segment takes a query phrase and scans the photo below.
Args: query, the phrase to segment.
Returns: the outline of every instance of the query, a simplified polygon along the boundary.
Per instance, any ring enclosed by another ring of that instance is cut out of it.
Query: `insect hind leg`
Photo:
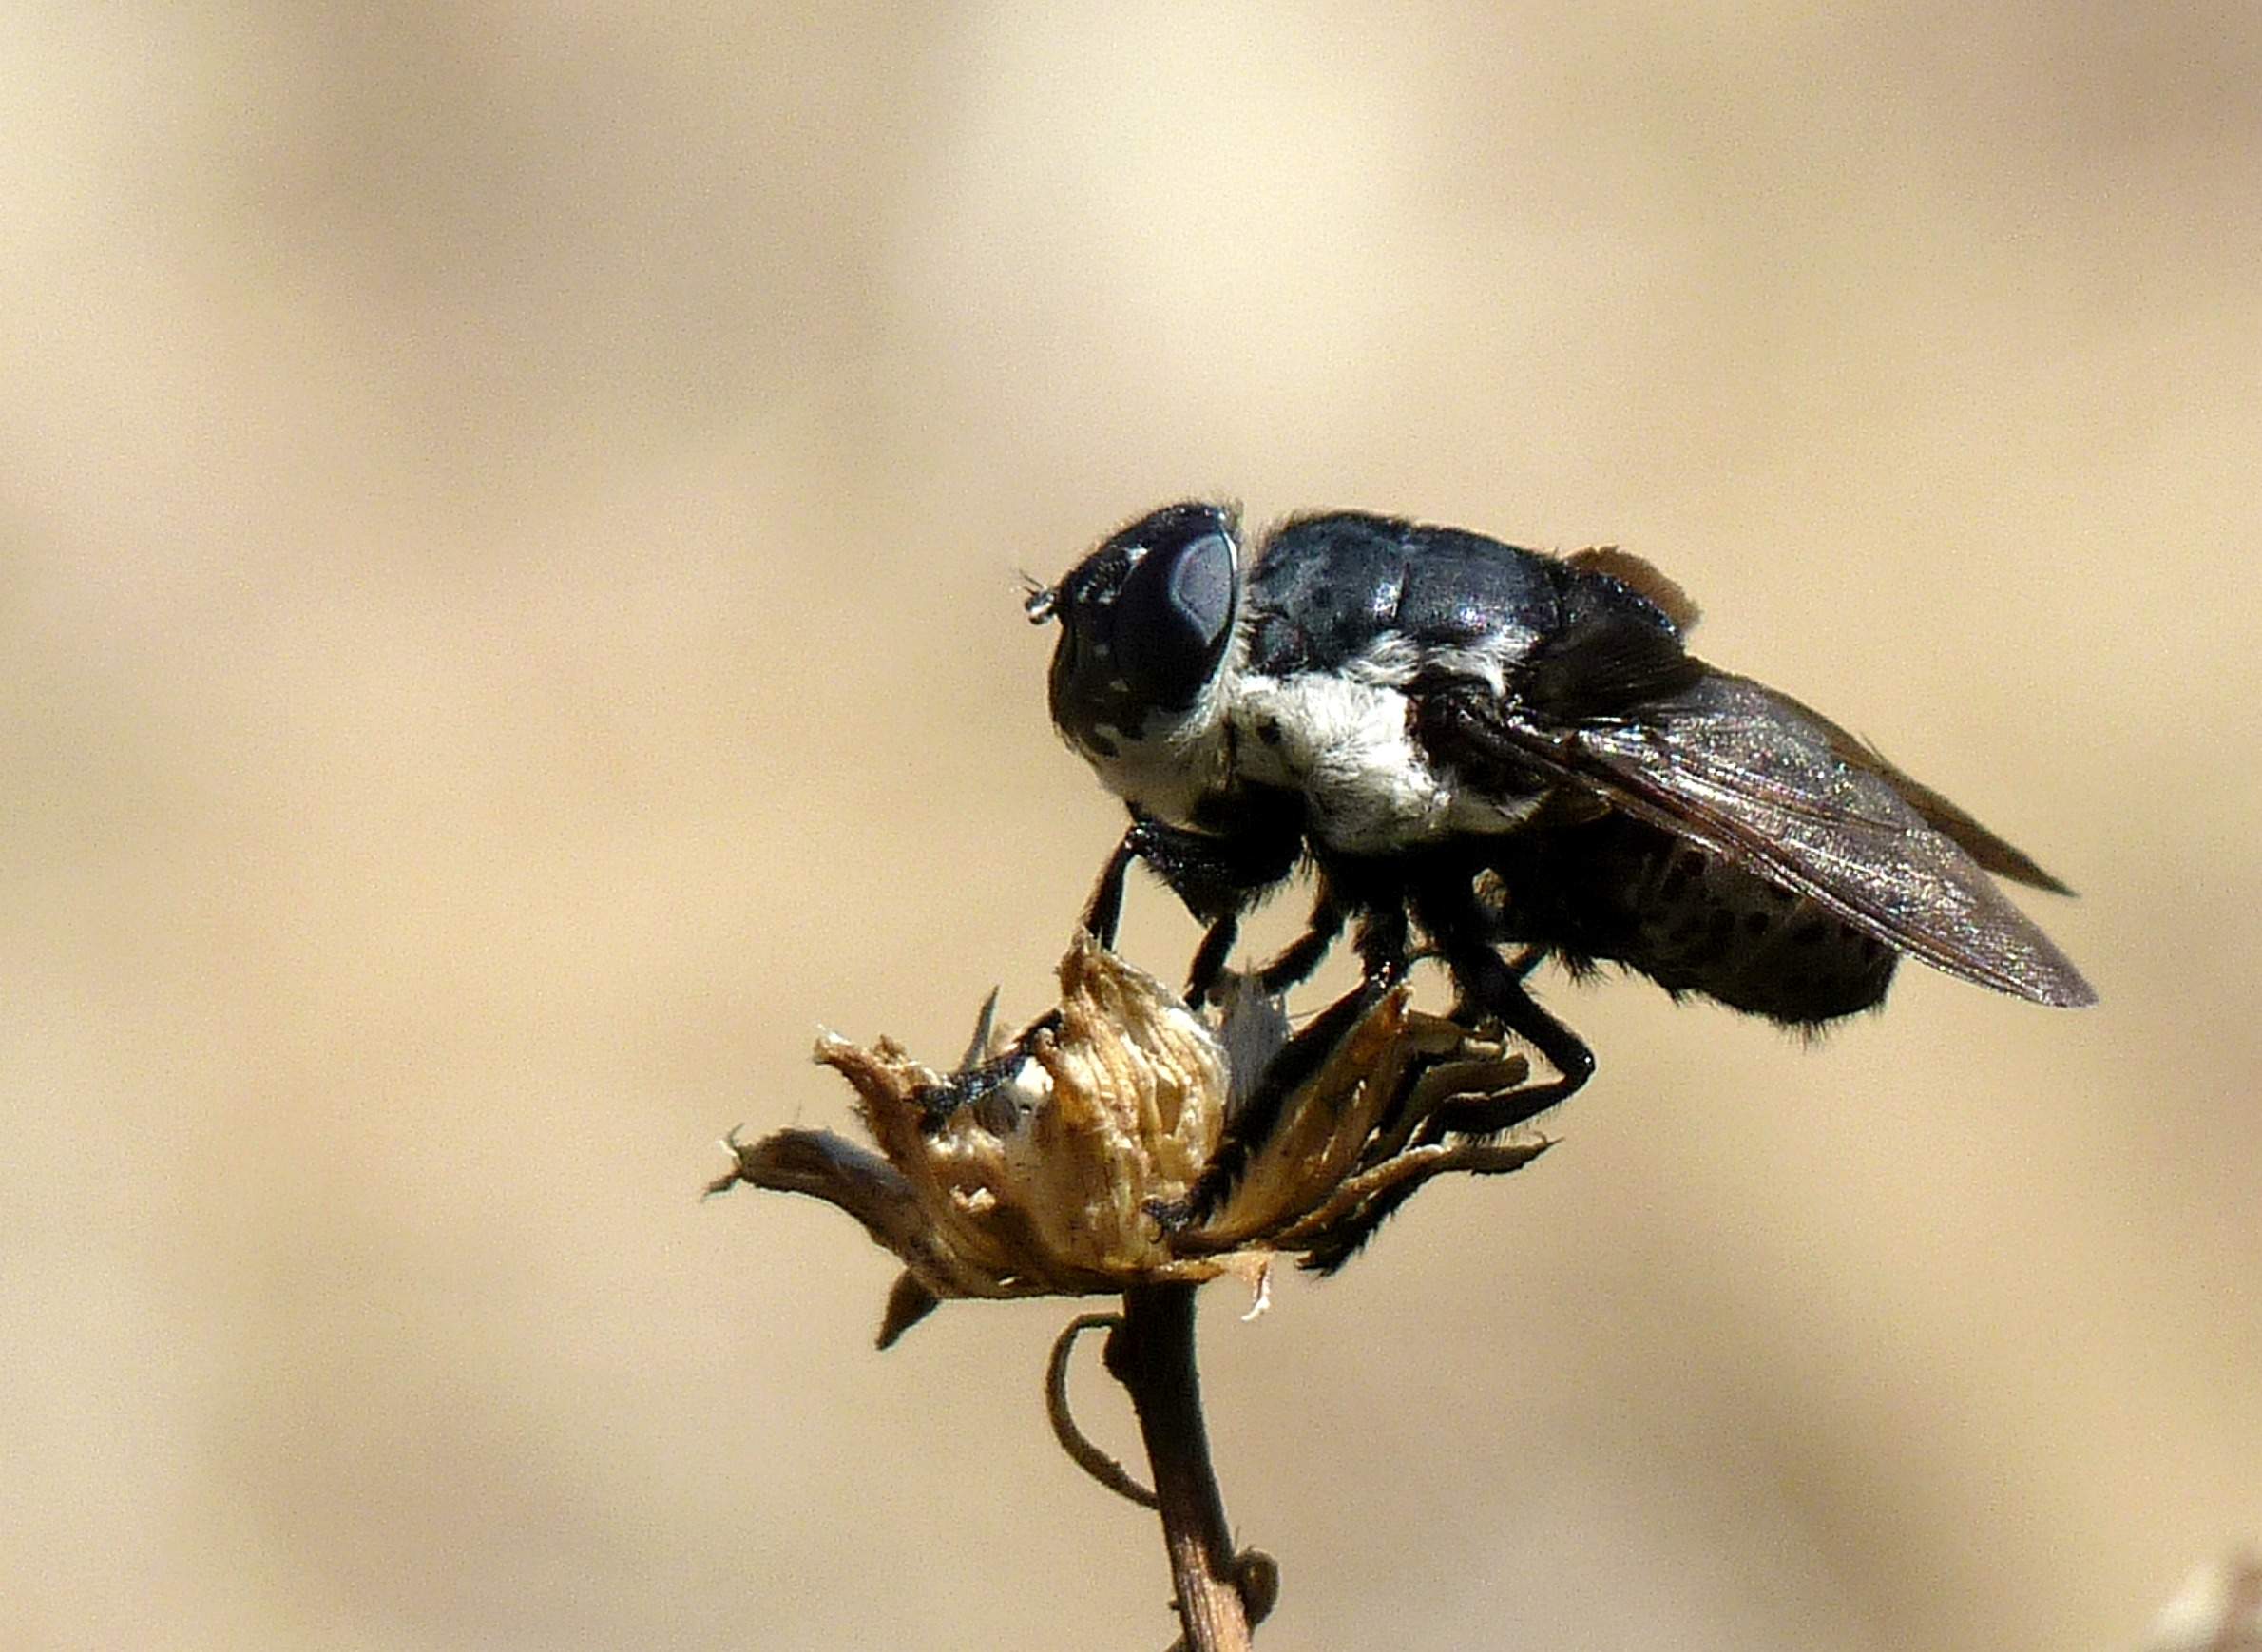
[[[1472,1009],[1492,1017],[1535,1047],[1556,1071],[1557,1078],[1489,1098],[1450,1103],[1439,1107],[1425,1123],[1416,1140],[1430,1144],[1452,1135],[1494,1135],[1526,1122],[1568,1099],[1587,1083],[1597,1067],[1592,1050],[1579,1035],[1537,1003],[1524,987],[1525,978],[1545,954],[1543,949],[1530,947],[1505,960],[1489,936],[1490,921],[1469,893],[1462,891],[1440,900],[1433,893],[1420,905],[1423,923],[1463,996],[1462,1010]]]

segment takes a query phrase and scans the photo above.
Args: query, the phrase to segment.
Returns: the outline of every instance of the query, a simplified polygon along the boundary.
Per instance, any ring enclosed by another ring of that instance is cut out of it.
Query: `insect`
[[[1556,558],[1466,531],[1353,511],[1296,516],[1245,555],[1236,513],[1217,504],[1182,501],[1131,522],[1026,605],[1032,622],[1061,624],[1048,681],[1055,726],[1128,808],[1132,823],[1101,874],[1083,921],[1102,942],[1113,941],[1130,864],[1144,862],[1208,928],[1191,968],[1190,999],[1212,995],[1247,911],[1309,860],[1317,893],[1308,930],[1256,973],[1265,991],[1281,992],[1312,973],[1349,926],[1362,962],[1362,985],[1300,1036],[1306,1066],[1420,954],[1443,960],[1467,1016],[1490,1016],[1538,1048],[1557,1076],[1508,1096],[1457,1105],[1428,1126],[1433,1134],[1498,1132],[1553,1106],[1584,1085],[1596,1065],[1587,1045],[1532,998],[1527,977],[1549,957],[1583,975],[1602,961],[1794,1028],[1812,1028],[1882,1002],[1900,955],[2045,1006],[2085,1006],[2096,996],[2067,957],[1996,889],[1988,874],[2065,893],[2035,862],[1838,725],[1783,694],[1704,663],[1683,647],[1696,611],[1675,585],[1639,559],[1612,548]],[[1259,1091],[1281,1091],[1298,1079],[1292,1044]],[[1237,1135],[1261,1138],[1266,1107],[1253,1099]]]

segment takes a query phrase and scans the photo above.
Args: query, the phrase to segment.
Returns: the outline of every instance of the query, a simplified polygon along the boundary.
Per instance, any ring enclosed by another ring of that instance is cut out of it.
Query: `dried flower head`
[[[1285,1016],[1245,982],[1214,1028],[1163,985],[1082,935],[1060,965],[1061,1005],[1010,1040],[992,1039],[987,1006],[965,1061],[948,1075],[924,1066],[887,1038],[868,1048],[827,1035],[815,1056],[848,1078],[877,1153],[827,1131],[786,1129],[751,1144],[729,1139],[736,1164],[709,1192],[740,1183],[812,1195],[843,1208],[905,1263],[879,1337],[883,1347],[944,1297],[1115,1294],[1140,1282],[1198,1282],[1234,1272],[1260,1289],[1274,1258],[1287,1253],[1318,1269],[1338,1267],[1414,1188],[1447,1170],[1493,1175],[1522,1167],[1548,1145],[1533,1134],[1503,1143],[1437,1140],[1423,1127],[1443,1105],[1511,1090],[1527,1078],[1527,1064],[1494,1038],[1413,1008],[1408,987],[1382,992],[1313,1063],[1226,1194],[1199,1220],[1176,1218],[1225,1139],[1235,1107],[1289,1043]]]

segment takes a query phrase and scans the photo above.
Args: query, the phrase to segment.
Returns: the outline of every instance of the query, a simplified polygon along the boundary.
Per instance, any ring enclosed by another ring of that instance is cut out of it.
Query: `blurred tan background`
[[[984,989],[1030,1015],[1119,816],[1048,729],[1015,570],[1053,575],[1120,519],[1186,491],[1411,512],[1550,547],[1614,539],[1665,566],[1710,608],[1699,645],[1856,725],[2084,892],[2037,908],[2105,995],[2087,1015],[2055,1015],[1910,968],[1891,1005],[1814,1049],[1630,981],[1548,989],[1603,1060],[1534,1172],[1427,1194],[1337,1282],[1287,1281],[1260,1322],[1214,1292],[1203,1346],[1231,1512],[1286,1568],[1270,1646],[2067,1649],[2128,1646],[2189,1566],[2262,1529],[2262,1128],[2255,705],[2262,689],[2262,20],[2251,6],[2019,4],[1981,9],[1607,6],[1507,17],[1457,9],[15,6],[0,23],[0,871],[8,1194],[0,1217],[0,1642],[12,1647],[1157,1647],[1169,1637],[1157,1533],[1081,1478],[1045,1433],[1037,1377],[1064,1304],[953,1305],[884,1356],[869,1346],[892,1265],[834,1212],[786,1199],[694,1200],[726,1126],[844,1123],[846,1090],[804,1062],[819,1023],[951,1057]],[[1126,947],[1175,975],[1195,932],[1148,886]],[[1084,1420],[1119,1451],[1134,1440],[1115,1396],[1080,1366]]]

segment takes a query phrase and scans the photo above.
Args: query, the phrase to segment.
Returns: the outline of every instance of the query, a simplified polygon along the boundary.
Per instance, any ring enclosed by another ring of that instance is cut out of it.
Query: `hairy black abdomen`
[[[1572,825],[1534,827],[1512,837],[1497,867],[1505,886],[1505,928],[1512,938],[1544,944],[1573,958],[1624,963],[1673,991],[1701,993],[1736,1008],[1793,1025],[1812,1025],[1872,1007],[1884,998],[1898,957],[1894,950],[1819,905],[1681,838],[1618,814]]]

